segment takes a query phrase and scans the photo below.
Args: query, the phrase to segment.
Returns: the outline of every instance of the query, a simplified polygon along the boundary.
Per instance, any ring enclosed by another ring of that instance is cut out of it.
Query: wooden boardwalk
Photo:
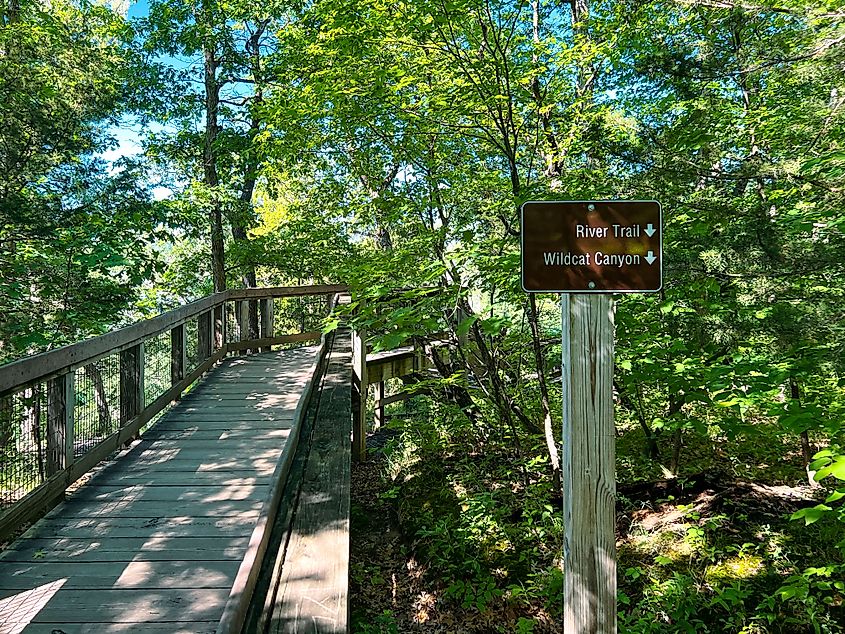
[[[36,633],[67,634],[122,632],[204,634],[225,631],[243,615],[243,595],[247,595],[267,540],[266,517],[272,513],[295,449],[297,433],[318,364],[319,346],[227,359],[154,426],[136,446],[97,474],[0,555],[0,634]]]

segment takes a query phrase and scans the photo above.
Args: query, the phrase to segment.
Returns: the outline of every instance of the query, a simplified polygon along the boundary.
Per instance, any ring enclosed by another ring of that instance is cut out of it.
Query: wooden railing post
[[[384,402],[385,396],[385,382],[382,380],[375,383],[375,402],[375,408],[374,429],[379,429],[385,424],[385,406]]]
[[[120,352],[120,419],[121,425],[125,424],[140,413],[144,408],[144,346],[142,342]]]
[[[353,387],[352,391],[353,429],[352,451],[354,459],[361,462],[366,461],[366,437],[368,418],[367,412],[368,378],[366,360],[367,356],[366,329],[360,324],[352,333],[353,353]]]
[[[74,455],[74,418],[75,396],[75,372],[71,371],[48,381],[47,452],[46,476],[49,478],[72,464]]]
[[[249,305],[249,325],[250,339],[258,339],[260,336],[260,325],[259,304],[259,300],[250,300]],[[260,350],[256,349],[252,352],[257,352]]]
[[[197,319],[198,347],[198,353],[200,362],[205,360],[211,357],[213,341],[212,311],[210,310],[199,315]]]
[[[274,302],[273,298],[260,299],[260,311],[261,315],[260,332],[259,338],[270,338],[274,336]],[[262,352],[270,352],[272,347],[266,346],[261,349]]]

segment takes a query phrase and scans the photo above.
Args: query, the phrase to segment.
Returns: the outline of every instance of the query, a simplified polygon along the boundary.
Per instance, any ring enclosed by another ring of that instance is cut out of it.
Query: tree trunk
[[[634,414],[644,433],[646,445],[645,455],[652,460],[659,460],[660,454],[655,434],[648,424],[644,413],[641,408],[636,405],[618,381],[614,381],[614,385],[619,396],[620,402],[623,406]]]
[[[671,460],[669,470],[673,476],[677,476],[679,470],[680,454],[682,446],[682,437],[683,431],[681,427],[679,427],[674,430],[672,438],[673,439]]]
[[[95,363],[84,366],[85,376],[90,380],[94,390],[94,394],[98,417],[98,425],[96,429],[95,435],[101,437],[108,435],[111,431],[112,423],[112,419],[108,403],[107,395],[104,386],[102,375]]]
[[[545,375],[545,363],[540,342],[539,319],[536,303],[536,298],[533,293],[529,293],[529,311],[528,318],[531,334],[536,369],[538,377],[544,421],[544,433],[551,466],[553,489],[556,495],[562,495],[562,487],[560,457],[552,423],[550,403]]]
[[[248,232],[252,225],[252,201],[257,179],[258,163],[255,152],[251,148],[245,164],[240,196],[241,207],[230,220],[233,240],[245,248],[241,250],[247,254],[247,259],[242,266],[242,283],[245,288],[257,288],[256,268],[249,248],[250,240]],[[250,69],[256,90],[252,102],[252,111],[248,136],[249,142],[253,143],[260,131],[261,121],[254,106],[263,104],[262,76],[260,42],[269,22],[265,20],[259,23],[245,45],[245,49],[250,59]],[[248,328],[250,339],[259,338],[259,317],[257,301],[250,301],[248,305]],[[251,352],[260,352],[257,348]]]
[[[544,107],[544,95],[540,80],[539,59],[535,48],[535,52],[532,56],[532,61],[535,67],[535,74],[531,82],[531,91],[537,110],[546,145],[544,155],[546,176],[550,179],[552,188],[558,185],[563,167],[559,159],[559,148],[552,124],[552,114],[550,109]],[[540,0],[532,0],[533,34],[533,41],[536,47],[541,44],[541,27]]]
[[[682,446],[683,434],[683,425],[679,424],[674,431],[672,437],[672,453],[669,468],[669,470],[673,476],[677,476],[680,465],[680,455]],[[685,402],[684,396],[669,393],[669,409],[667,413],[667,420],[680,413]]]
[[[223,232],[221,203],[216,189],[219,183],[215,145],[219,131],[218,118],[220,84],[217,74],[219,65],[214,44],[211,38],[205,38],[203,42],[205,100],[206,115],[203,160],[204,182],[211,194],[211,206],[209,212],[211,239],[212,273],[214,292],[220,292],[226,289],[225,268],[225,252]],[[202,13],[207,26],[211,27],[211,17],[210,0],[204,0]]]
[[[808,484],[813,487],[821,486],[814,480],[815,471],[811,471],[809,467],[813,456],[816,452],[816,448],[813,447],[809,439],[808,430],[804,430],[799,433],[801,448],[803,465],[808,479]],[[801,406],[800,397],[800,387],[796,377],[790,377],[790,395],[795,404],[799,407]]]

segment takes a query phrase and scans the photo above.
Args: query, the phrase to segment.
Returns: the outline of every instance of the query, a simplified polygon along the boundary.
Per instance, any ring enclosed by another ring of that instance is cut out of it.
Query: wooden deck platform
[[[36,633],[69,634],[121,632],[195,634],[236,631],[267,539],[267,520],[274,512],[295,448],[298,429],[318,365],[320,346],[227,359],[150,430],[138,444],[96,475],[0,555],[0,634]]]

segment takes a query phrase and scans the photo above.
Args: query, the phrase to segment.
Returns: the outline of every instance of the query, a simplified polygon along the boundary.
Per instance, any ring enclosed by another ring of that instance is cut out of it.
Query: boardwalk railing
[[[222,292],[102,336],[0,366],[0,540],[62,498],[66,489],[100,462],[133,438],[226,354],[270,349],[274,345],[294,344],[319,339],[323,319],[332,309],[333,296],[348,290],[342,285],[239,289]]]

